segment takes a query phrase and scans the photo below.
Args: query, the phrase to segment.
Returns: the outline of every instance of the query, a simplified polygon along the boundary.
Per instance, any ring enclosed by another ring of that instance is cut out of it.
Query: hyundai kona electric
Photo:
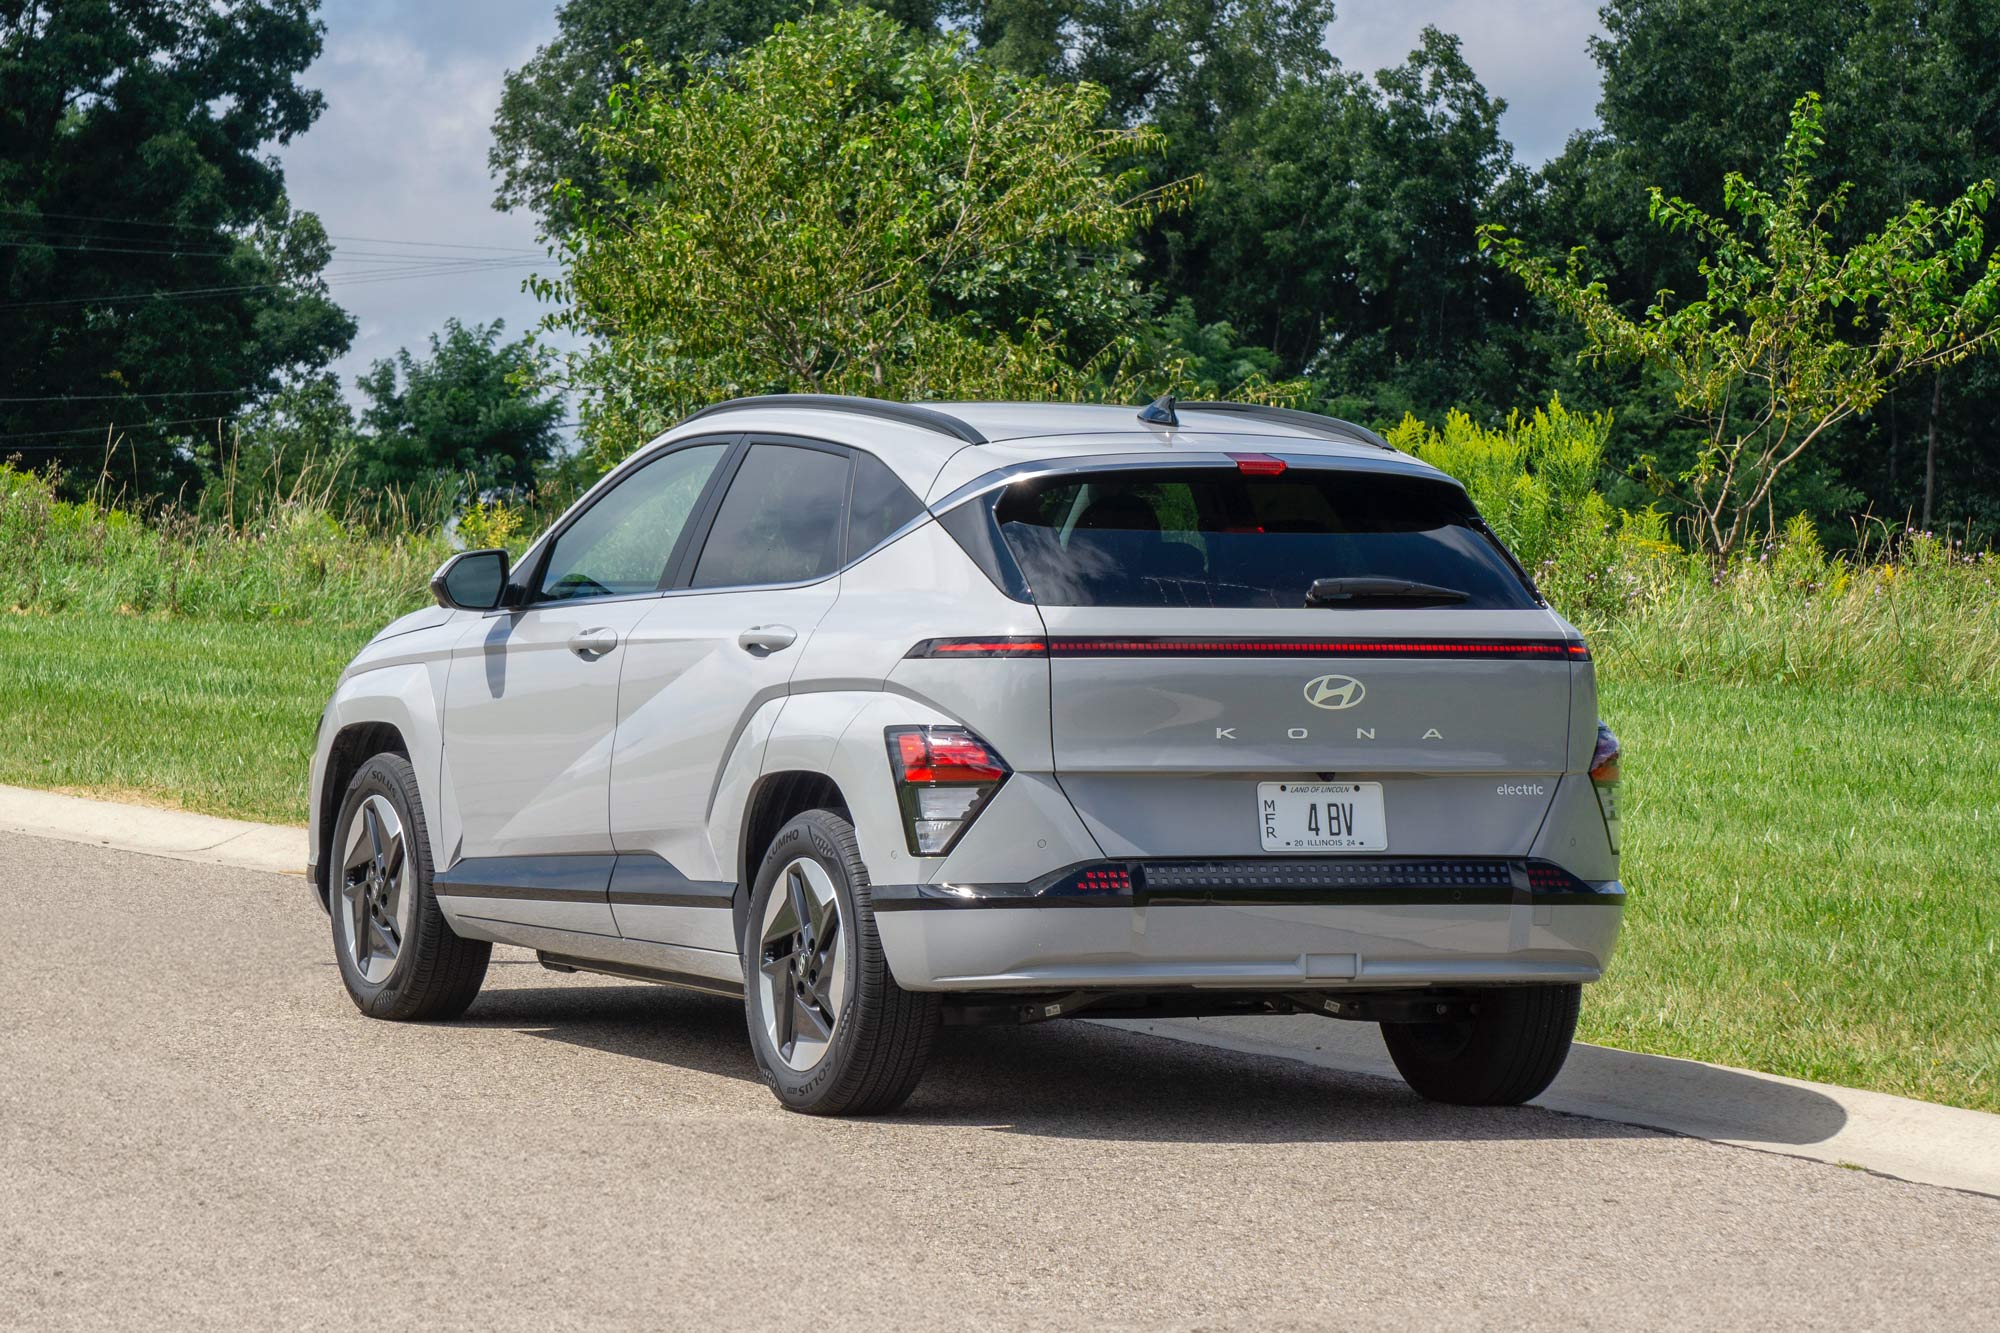
[[[437,605],[390,623],[348,665],[323,716],[312,768],[312,876],[347,991],[366,1015],[393,1020],[449,1019],[474,1001],[495,942],[532,950],[545,965],[740,997],[757,1066],[785,1106],[822,1115],[883,1112],[910,1096],[942,1025],[1085,1018],[1306,1012],[1378,1025],[1399,1070],[1424,1097],[1465,1104],[1519,1104],[1548,1086],[1572,1041],[1581,986],[1601,976],[1619,929],[1617,742],[1598,719],[1591,655],[1449,477],[1347,421],[1277,408],[1161,401],[1148,408],[1002,403],[910,405],[827,396],[735,400],[694,414],[603,478],[516,561],[497,549],[457,554],[432,581]]]

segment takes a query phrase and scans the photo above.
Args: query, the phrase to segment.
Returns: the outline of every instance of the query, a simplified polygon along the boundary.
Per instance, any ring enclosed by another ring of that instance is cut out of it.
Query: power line
[[[115,437],[120,433],[116,423],[106,423],[104,425],[0,434],[0,440],[43,438],[62,435],[89,434],[110,434]],[[142,430],[200,422],[221,421],[230,419],[222,415],[205,415],[194,417],[175,419],[161,419],[135,423],[128,430]]]
[[[30,396],[22,397],[0,397],[0,404],[35,403],[59,403],[97,401],[113,401],[143,398],[177,398],[211,396],[248,396],[262,390],[236,388],[215,390],[150,392],[136,390],[124,393],[112,394]]]
[[[39,218],[54,218],[158,229],[195,231],[212,234],[224,227],[205,227],[198,224],[168,223],[154,221],[42,210],[23,206],[0,206],[0,213],[24,214]],[[516,254],[540,254],[533,249],[482,245],[471,243],[450,243],[370,237],[347,234],[326,233],[329,240],[347,240],[370,244],[383,244],[433,248],[489,251]]]
[[[157,435],[133,439],[130,433],[176,425],[213,422],[218,425],[235,420],[229,416],[207,415],[198,417],[142,422],[123,429],[111,424],[104,427],[86,427],[68,431],[32,432],[12,435],[0,434],[0,442],[22,439],[42,438],[62,434],[109,434],[112,438],[111,447],[123,446],[134,450],[140,443],[152,447],[178,447],[186,437]],[[43,443],[0,449],[0,456],[20,450],[58,451],[85,447],[71,444]],[[580,424],[576,419],[552,423],[553,429],[570,429]]]
[[[0,247],[48,249],[53,251],[113,255],[130,255],[184,259],[232,259],[248,254],[259,254],[256,250],[200,251],[159,247],[151,248],[118,247],[96,244],[71,245],[51,243],[44,238],[31,236],[26,238],[0,237]],[[342,260],[363,260],[465,264],[473,265],[492,262],[539,260],[544,257],[536,251],[519,250],[496,256],[452,256],[401,254],[379,251],[349,251],[337,246],[333,250],[334,256]]]
[[[84,305],[111,305],[150,301],[173,301],[197,299],[293,287],[289,282],[272,282],[191,288],[5,303],[0,303],[0,311]],[[365,271],[361,273],[322,275],[326,284],[348,286],[433,277],[498,272],[535,266],[536,261],[495,259],[443,266],[415,264],[403,270]]]

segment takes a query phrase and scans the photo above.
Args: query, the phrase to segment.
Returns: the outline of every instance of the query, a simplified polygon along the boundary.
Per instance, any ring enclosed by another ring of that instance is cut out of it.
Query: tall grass
[[[440,529],[389,531],[335,513],[322,493],[265,505],[241,520],[205,520],[188,511],[168,510],[149,520],[98,501],[63,501],[49,477],[0,466],[0,608],[32,612],[181,617],[201,620],[307,622],[344,627],[375,626],[422,603],[429,575],[450,552]]]
[[[1492,430],[1454,413],[1437,429],[1410,418],[1389,433],[1393,443],[1457,476],[1554,605],[1588,634],[1604,674],[1635,683],[1787,684],[1897,692],[2000,694],[2000,560],[1925,533],[1880,533],[1844,555],[1826,551],[1813,524],[1801,516],[1721,568],[1673,543],[1662,513],[1616,509],[1598,491],[1610,418],[1571,412],[1558,401]],[[428,576],[450,551],[433,504],[380,496],[344,507],[331,470],[294,470],[283,485],[225,489],[226,504],[140,516],[102,501],[62,501],[48,477],[0,466],[0,610],[323,624],[335,628],[373,627],[423,603]],[[527,507],[475,502],[458,521],[469,544],[519,546],[550,518],[560,495]]]

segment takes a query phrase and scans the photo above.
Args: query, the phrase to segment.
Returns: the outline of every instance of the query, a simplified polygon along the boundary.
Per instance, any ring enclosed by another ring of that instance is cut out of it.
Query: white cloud
[[[1514,143],[1518,160],[1536,166],[1560,152],[1571,131],[1595,124],[1601,74],[1587,51],[1587,39],[1604,32],[1597,16],[1598,0],[1350,0],[1339,6],[1327,44],[1348,69],[1368,73],[1403,62],[1427,24],[1460,36],[1466,59],[1490,93],[1508,101],[1501,131]]]
[[[316,213],[339,240],[331,274],[335,297],[360,324],[352,349],[336,367],[348,387],[369,364],[404,347],[421,348],[448,316],[471,322],[505,318],[510,337],[527,331],[543,310],[518,288],[526,273],[551,267],[545,256],[534,267],[352,281],[418,266],[380,260],[392,240],[418,256],[465,257],[518,248],[539,252],[531,216],[494,212],[487,162],[491,123],[505,71],[522,63],[554,33],[554,0],[437,0],[415,7],[359,0],[332,0],[322,12],[328,28],[323,54],[300,81],[325,93],[326,111],[312,129],[281,151],[293,205]]]

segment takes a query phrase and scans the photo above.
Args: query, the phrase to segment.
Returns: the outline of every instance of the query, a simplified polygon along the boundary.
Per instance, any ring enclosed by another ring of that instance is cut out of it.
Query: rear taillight
[[[921,856],[946,855],[1011,771],[995,750],[965,728],[944,726],[888,727],[885,736],[911,854]]]
[[[1618,739],[1605,723],[1600,719],[1589,773],[1604,821],[1611,848],[1614,854],[1619,851],[1619,831],[1617,802],[1621,749]]]

